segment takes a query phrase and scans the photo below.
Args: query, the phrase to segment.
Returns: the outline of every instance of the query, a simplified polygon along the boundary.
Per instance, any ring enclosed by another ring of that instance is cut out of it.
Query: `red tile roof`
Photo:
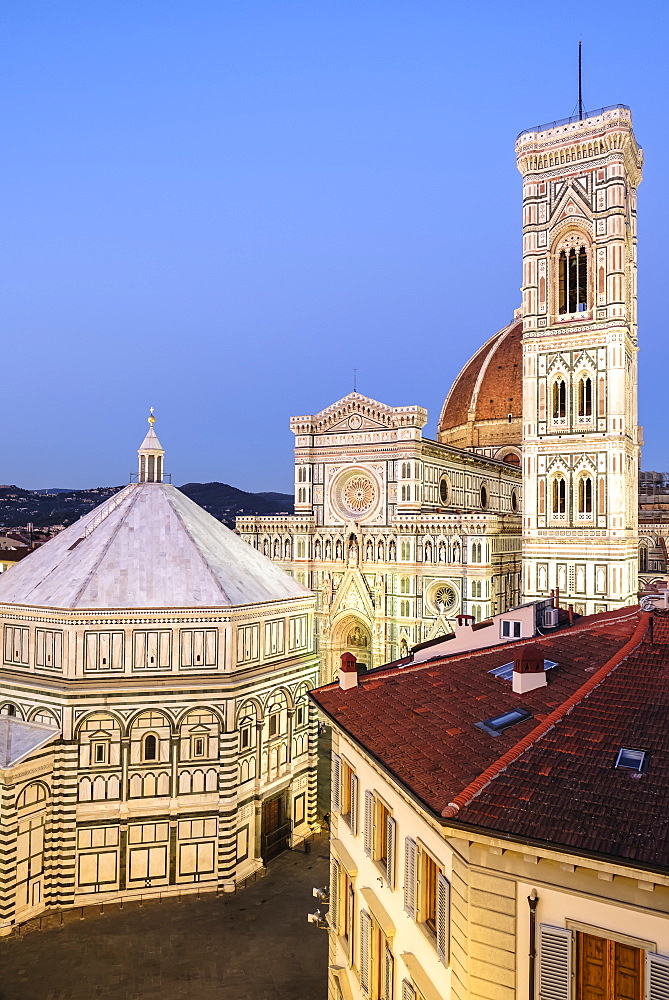
[[[404,668],[382,668],[361,677],[359,687],[346,692],[332,684],[312,693],[317,705],[415,796],[437,815],[445,814],[448,824],[474,826],[509,835],[656,866],[669,866],[669,613],[655,613],[653,643],[646,628],[651,616],[630,608],[580,620],[572,627],[541,640],[532,639]],[[547,658],[559,664],[547,673],[547,685],[523,695],[514,695],[510,682],[490,675],[489,670],[511,661],[517,648],[537,642]],[[521,705],[533,715],[493,738],[475,724]],[[649,770],[641,775],[613,767],[620,746],[650,751]]]

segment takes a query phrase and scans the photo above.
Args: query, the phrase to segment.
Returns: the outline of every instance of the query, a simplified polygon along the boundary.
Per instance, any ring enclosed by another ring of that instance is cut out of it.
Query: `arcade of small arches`
[[[581,143],[575,143],[556,152],[537,155],[530,155],[523,159],[522,170],[537,171],[602,155],[621,147],[622,141],[620,136],[613,134],[603,138]]]
[[[420,562],[429,564],[466,562],[467,536],[429,534],[399,538],[394,534],[376,534],[361,541],[357,534],[330,533],[297,537],[290,535],[266,536],[256,543],[263,554],[276,560],[291,561],[295,559],[316,562],[349,562],[353,559],[370,563]],[[473,541],[471,545],[471,562],[481,562],[481,543]],[[519,510],[518,493],[514,490],[511,500],[512,510]]]

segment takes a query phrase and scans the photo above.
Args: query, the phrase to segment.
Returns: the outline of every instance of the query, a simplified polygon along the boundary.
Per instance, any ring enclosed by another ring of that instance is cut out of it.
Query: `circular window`
[[[480,489],[480,504],[483,509],[486,509],[488,505],[488,492],[486,486],[482,485]]]
[[[430,592],[430,602],[433,606],[434,610],[441,614],[443,604],[443,612],[452,612],[457,606],[459,602],[459,596],[455,587],[448,583],[442,582],[435,585]]]
[[[349,417],[348,424],[351,429],[355,430],[359,429],[362,425],[362,417],[358,414],[354,414]]]
[[[517,512],[518,508],[518,498],[516,490],[512,490],[511,495],[511,508],[513,512]]]
[[[368,477],[364,476],[356,476],[348,481],[343,490],[344,499],[348,508],[357,513],[362,513],[368,510],[373,504],[375,497],[375,492],[374,485]]]
[[[333,485],[331,496],[333,505],[342,517],[347,520],[352,519],[357,520],[368,516],[376,509],[379,498],[379,492],[378,487],[373,478],[361,470],[349,470],[338,477]]]
[[[443,505],[447,505],[450,501],[451,495],[451,483],[447,476],[441,478],[439,485],[439,495],[440,501]]]

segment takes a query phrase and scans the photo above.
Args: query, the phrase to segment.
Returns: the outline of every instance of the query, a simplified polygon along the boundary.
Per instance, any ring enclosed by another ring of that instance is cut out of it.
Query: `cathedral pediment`
[[[393,429],[403,427],[423,427],[427,421],[427,410],[419,406],[392,407],[356,392],[352,392],[315,415],[296,416],[291,419],[291,428],[295,434],[320,434],[347,431],[358,432],[366,430]]]
[[[386,429],[387,424],[362,415],[356,411],[349,416],[330,426],[325,433],[360,432]]]

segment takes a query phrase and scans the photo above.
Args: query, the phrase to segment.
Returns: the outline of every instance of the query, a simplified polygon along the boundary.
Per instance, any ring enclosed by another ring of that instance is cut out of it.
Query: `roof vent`
[[[622,768],[640,772],[643,770],[646,756],[646,751],[627,748],[624,747],[619,750],[615,765],[616,768]]]
[[[511,710],[496,717],[491,718],[475,724],[479,728],[493,736],[498,736],[508,728],[522,721],[531,718],[531,713],[521,708]]]
[[[515,694],[524,694],[537,688],[547,685],[546,675],[543,652],[537,645],[532,644],[520,648],[514,660],[512,679],[512,689]]]

